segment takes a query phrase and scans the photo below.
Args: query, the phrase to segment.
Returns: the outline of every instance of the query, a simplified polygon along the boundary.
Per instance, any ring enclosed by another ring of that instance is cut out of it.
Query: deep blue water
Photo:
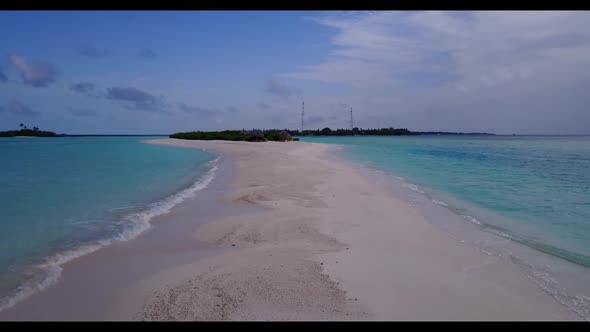
[[[11,297],[26,295],[54,280],[59,274],[59,264],[112,241],[129,239],[149,227],[149,219],[164,212],[183,199],[175,193],[201,189],[194,183],[210,171],[213,155],[197,150],[140,143],[148,137],[74,137],[70,138],[0,138],[0,308],[6,305]]]

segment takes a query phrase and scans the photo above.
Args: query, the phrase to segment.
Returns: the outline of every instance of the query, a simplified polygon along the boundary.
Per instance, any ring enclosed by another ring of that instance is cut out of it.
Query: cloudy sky
[[[353,107],[356,127],[404,127],[411,130],[482,131],[503,134],[590,134],[590,12],[492,12],[416,12],[412,11],[390,12],[272,12],[9,12],[0,12],[0,107],[0,130],[16,129],[19,123],[72,134],[172,133],[177,131],[255,128],[300,128],[301,101],[305,101],[306,128],[344,128],[348,126],[348,108]]]

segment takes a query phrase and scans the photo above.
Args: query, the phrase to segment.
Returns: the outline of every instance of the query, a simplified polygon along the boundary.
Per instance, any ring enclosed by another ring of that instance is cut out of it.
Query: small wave
[[[445,203],[441,201],[439,201],[435,199],[431,199],[432,202],[438,205],[445,206],[443,207],[447,207],[449,206]]]
[[[179,204],[188,198],[192,197],[197,192],[206,188],[214,178],[216,172],[219,167],[215,166],[196,181],[189,187],[158,202],[151,204],[146,210],[132,214],[123,218],[124,227],[122,231],[111,239],[104,239],[94,244],[89,244],[81,246],[75,249],[62,252],[50,257],[43,263],[35,267],[37,269],[41,271],[38,275],[20,285],[9,294],[0,299],[0,312],[13,306],[17,303],[34,294],[56,283],[61,275],[63,270],[62,265],[67,263],[75,259],[86,255],[96,251],[116,241],[127,241],[136,237],[147,230],[151,227],[150,220],[157,216],[163,215],[169,212],[175,206]],[[215,164],[222,157],[218,157],[208,163]]]
[[[462,215],[462,217],[472,223],[479,225],[481,225],[481,222],[479,221],[474,217],[467,215]]]
[[[504,238],[508,239],[513,240],[513,236],[505,232],[493,229],[489,229],[490,232]]]
[[[43,264],[36,266],[36,268],[41,270],[40,275],[30,280],[19,286],[8,295],[0,300],[0,312],[12,306],[37,292],[38,292],[56,283],[60,276],[63,268],[60,266],[75,259],[93,252],[101,248],[103,246],[98,244],[95,245],[86,245],[73,250],[71,250],[57,254],[51,257]]]
[[[1,300],[0,301],[0,311],[2,311],[13,306],[17,303],[23,300],[31,295],[40,291],[50,286],[56,282],[59,277],[61,273],[61,267],[58,266],[51,270],[48,270],[47,272],[40,281],[30,281],[18,287],[12,292]]]
[[[480,249],[481,252],[490,256],[494,256],[494,254],[490,252],[483,249]]]
[[[96,244],[92,245],[85,245],[75,249],[59,253],[53,256],[46,260],[46,262],[38,266],[39,268],[44,269],[49,269],[55,266],[60,266],[75,259],[93,252],[101,248],[103,246],[100,244]]]
[[[424,191],[420,190],[417,186],[412,184],[408,184],[407,187],[412,190],[421,194],[424,194]]]
[[[179,204],[188,198],[192,197],[195,193],[206,188],[213,179],[215,172],[218,168],[215,166],[201,178],[195,182],[192,186],[169,197],[162,201],[151,204],[148,209],[138,213],[133,214],[124,219],[124,222],[129,226],[117,236],[113,239],[120,241],[127,241],[136,237],[151,227],[149,221],[155,217],[166,214],[175,206]]]
[[[515,259],[516,263],[526,268],[529,272],[526,276],[548,294],[564,306],[568,308],[585,320],[590,321],[590,298],[582,295],[570,295],[561,287],[559,285],[557,281],[548,271],[544,271],[537,269],[531,265],[525,263],[519,259]]]

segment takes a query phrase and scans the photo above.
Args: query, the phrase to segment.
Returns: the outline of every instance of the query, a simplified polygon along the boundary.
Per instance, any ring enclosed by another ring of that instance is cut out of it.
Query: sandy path
[[[231,156],[235,164],[235,177],[226,198],[227,204],[260,206],[266,208],[258,214],[228,218],[196,227],[193,234],[195,241],[211,246],[231,249],[220,255],[165,271],[146,278],[131,289],[125,296],[156,291],[135,318],[151,320],[468,320],[564,320],[580,319],[527,279],[526,275],[512,263],[487,255],[444,234],[426,222],[414,208],[393,197],[383,188],[371,183],[351,166],[324,158],[330,146],[300,142],[281,143],[277,142],[257,143],[159,139],[149,143],[176,145],[214,150]],[[129,312],[122,303],[120,312]]]

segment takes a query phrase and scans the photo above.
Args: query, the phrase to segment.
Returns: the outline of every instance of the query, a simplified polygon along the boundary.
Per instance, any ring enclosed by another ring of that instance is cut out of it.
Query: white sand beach
[[[176,207],[169,213],[152,221],[153,229],[131,241],[110,246],[65,265],[62,277],[58,283],[0,314],[0,320],[354,320],[574,320],[581,319],[528,279],[526,273],[508,260],[488,255],[449,236],[428,223],[415,208],[395,197],[387,190],[365,178],[354,166],[327,157],[334,146],[302,142],[270,142],[260,143],[156,139],[145,143],[203,149],[219,153],[231,162],[231,176],[218,173],[229,181],[226,189],[207,188],[210,196],[203,195]],[[211,194],[221,201],[215,203]]]
[[[213,150],[232,157],[236,169],[231,190],[226,197],[227,204],[244,204],[265,207],[262,212],[251,215],[228,218],[196,227],[193,233],[194,240],[208,245],[232,248],[228,252],[194,263],[167,270],[142,281],[129,293],[153,290],[164,284],[169,285],[157,290],[136,318],[151,320],[478,320],[566,320],[579,318],[526,278],[525,273],[509,262],[483,253],[444,234],[425,221],[416,210],[365,179],[351,166],[325,158],[329,145],[298,142],[285,143],[275,142],[259,143],[173,140],[161,139],[150,143],[176,145]]]

